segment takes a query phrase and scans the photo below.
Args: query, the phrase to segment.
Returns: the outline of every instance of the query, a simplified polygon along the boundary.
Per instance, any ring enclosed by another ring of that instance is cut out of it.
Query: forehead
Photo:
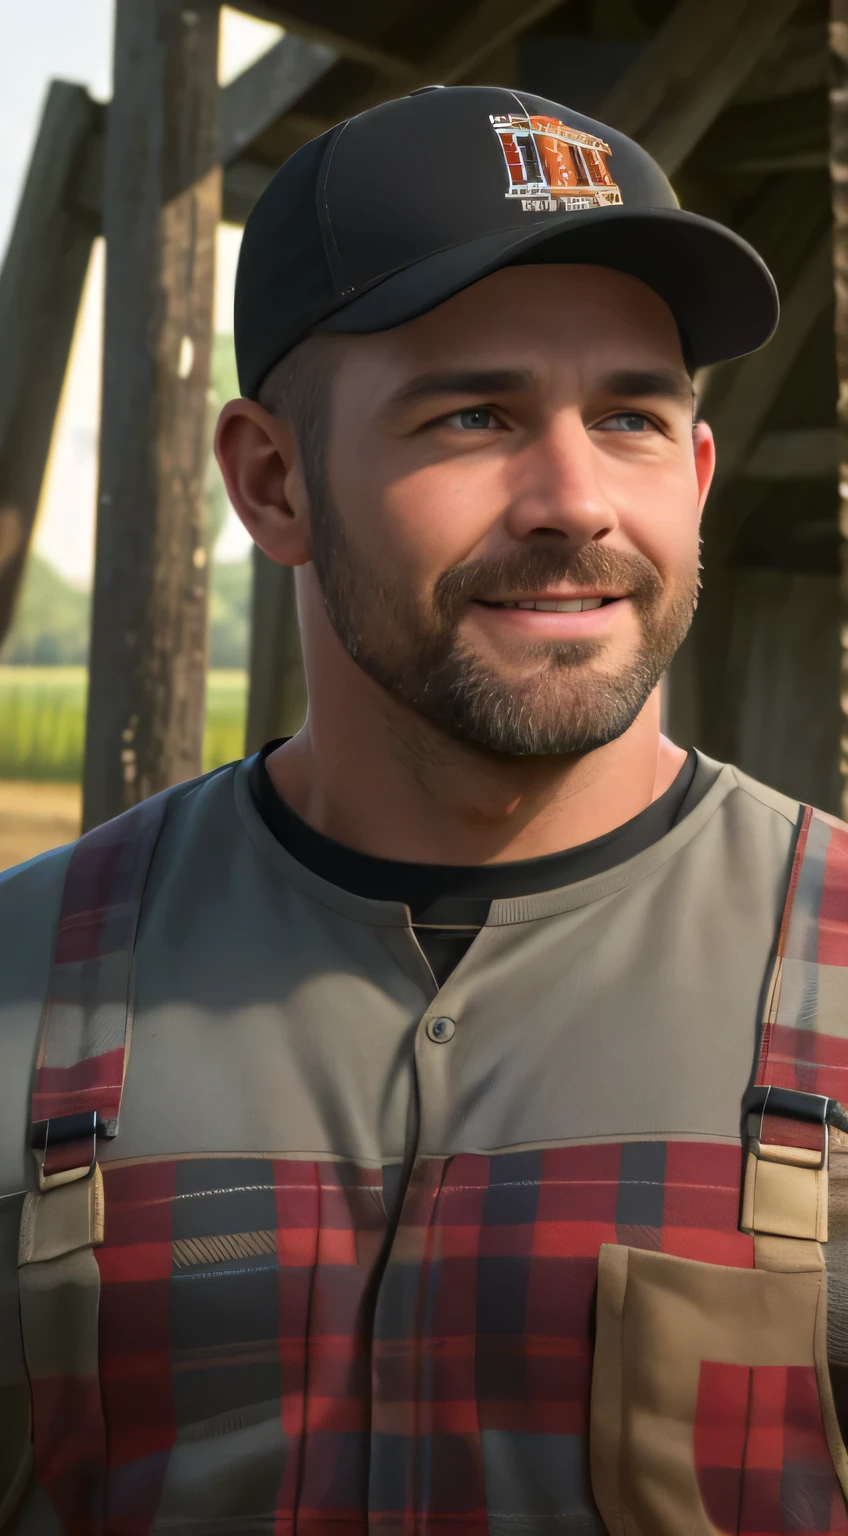
[[[602,372],[628,365],[683,366],[680,338],[675,319],[664,302],[640,280],[604,267],[535,265],[505,268],[479,281],[431,311],[391,331],[356,338],[351,350],[371,375],[399,376],[435,364],[509,359],[542,372],[571,368]]]

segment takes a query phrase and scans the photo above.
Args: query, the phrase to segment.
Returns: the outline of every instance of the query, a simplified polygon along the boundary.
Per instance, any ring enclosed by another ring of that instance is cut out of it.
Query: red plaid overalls
[[[349,1164],[273,1158],[151,1159],[99,1167],[98,1141],[115,1136],[132,1026],[132,961],[144,885],[170,798],[167,792],[79,840],[68,867],[32,1100],[32,1139],[40,1186],[26,1197],[20,1240],[21,1319],[32,1393],[35,1476],[70,1536],[141,1536],[153,1530],[267,1532],[479,1532],[605,1529],[650,1536],[847,1531],[848,1468],[827,1375],[822,1247],[827,1235],[828,1127],[848,1124],[838,1104],[848,1102],[848,1029],[834,1029],[818,981],[825,968],[848,965],[848,827],[807,809],[799,836],[757,1070],[746,1101],[746,1146],[648,1142],[418,1160],[387,1253],[376,1171]],[[223,1395],[227,1434],[276,1423],[284,1451],[242,1495],[228,1488],[230,1516],[219,1525],[161,1508],[184,1402]],[[505,1465],[501,1488],[483,1477],[481,1443],[505,1430],[523,1433],[532,1452],[590,1441],[593,1498],[572,1527],[558,1507],[521,1511]],[[216,1341],[193,1335],[191,1307],[174,1299],[186,1278],[241,1284]],[[276,1338],[250,1334],[250,1295],[258,1276],[278,1297]],[[627,1225],[627,1186],[637,1178],[658,1192],[654,1225]],[[268,1380],[265,1402],[243,1390],[247,1370]]]

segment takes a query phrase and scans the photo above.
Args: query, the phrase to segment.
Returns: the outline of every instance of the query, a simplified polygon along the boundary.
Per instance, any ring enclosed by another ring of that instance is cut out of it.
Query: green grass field
[[[83,667],[52,668],[48,667],[0,666],[0,778],[78,783],[82,772],[87,674]],[[204,771],[242,756],[246,695],[246,675],[239,671],[213,671],[208,676],[203,763]]]

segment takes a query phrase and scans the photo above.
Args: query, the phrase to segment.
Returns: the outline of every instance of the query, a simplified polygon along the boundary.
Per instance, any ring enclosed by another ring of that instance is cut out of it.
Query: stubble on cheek
[[[462,563],[440,574],[430,591],[417,589],[407,570],[390,571],[386,555],[357,548],[350,539],[329,497],[314,506],[314,561],[330,622],[355,663],[387,692],[451,736],[503,755],[544,755],[586,752],[618,736],[633,722],[686,634],[695,608],[697,572],[682,572],[671,589],[645,556],[589,544],[576,550],[544,543],[513,547],[502,555]],[[572,585],[602,584],[629,597],[637,623],[629,644],[609,646],[605,641],[531,643],[509,660],[476,646],[462,628],[470,602],[542,589],[565,579]]]

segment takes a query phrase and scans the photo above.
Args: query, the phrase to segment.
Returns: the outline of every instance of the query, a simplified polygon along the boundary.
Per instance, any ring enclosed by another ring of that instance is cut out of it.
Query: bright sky
[[[0,0],[0,251],[5,252],[49,80],[55,77],[82,83],[100,100],[110,97],[113,0]],[[92,571],[96,490],[104,249],[100,240],[93,254],[40,507],[34,546],[72,580],[88,584]],[[281,35],[279,29],[223,7],[219,77],[223,84],[238,74]],[[232,294],[240,231],[223,225],[219,232],[216,283],[216,329],[231,332]],[[240,558],[249,542],[233,513],[216,552],[216,558]]]

